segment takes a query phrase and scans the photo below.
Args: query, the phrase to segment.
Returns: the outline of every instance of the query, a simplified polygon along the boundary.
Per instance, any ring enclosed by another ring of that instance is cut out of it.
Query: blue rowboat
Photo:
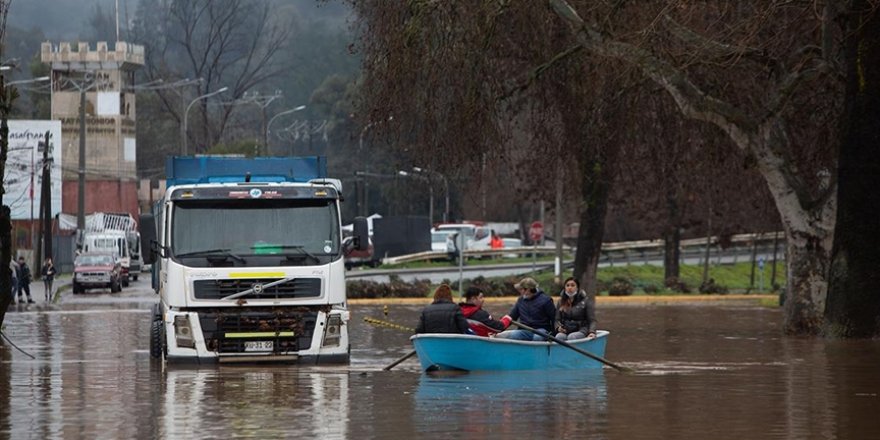
[[[555,342],[525,341],[457,334],[417,334],[410,338],[415,348],[423,371],[448,370],[482,371],[527,370],[551,370],[600,368],[604,365],[596,360]],[[599,329],[596,337],[566,341],[568,344],[603,358],[609,332]]]

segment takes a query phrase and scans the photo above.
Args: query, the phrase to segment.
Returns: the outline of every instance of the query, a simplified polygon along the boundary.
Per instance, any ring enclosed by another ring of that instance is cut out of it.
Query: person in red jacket
[[[505,326],[502,322],[494,319],[487,311],[482,308],[484,297],[482,290],[474,286],[470,286],[466,291],[464,295],[464,302],[458,303],[464,316],[467,320],[470,328],[476,335],[485,336],[503,331]]]
[[[491,237],[490,244],[491,249],[500,249],[504,247],[503,241],[499,235],[493,233]]]

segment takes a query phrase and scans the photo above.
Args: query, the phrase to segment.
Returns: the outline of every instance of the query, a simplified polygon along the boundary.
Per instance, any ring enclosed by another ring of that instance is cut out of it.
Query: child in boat
[[[472,285],[466,291],[463,298],[464,302],[459,303],[459,306],[470,327],[471,331],[477,335],[482,336],[488,336],[494,333],[499,333],[505,329],[505,325],[500,321],[494,320],[490,313],[483,309],[484,295],[481,289]]]
[[[469,325],[458,305],[453,302],[451,290],[449,286],[445,284],[441,284],[435,291],[434,296],[434,301],[422,310],[418,324],[414,333],[458,333],[462,334],[469,333]]]
[[[595,337],[596,325],[594,300],[590,299],[586,293],[580,289],[579,281],[573,277],[568,277],[563,284],[563,289],[560,293],[560,298],[557,303],[556,324],[557,328],[556,338],[566,340],[581,339],[587,337]]]

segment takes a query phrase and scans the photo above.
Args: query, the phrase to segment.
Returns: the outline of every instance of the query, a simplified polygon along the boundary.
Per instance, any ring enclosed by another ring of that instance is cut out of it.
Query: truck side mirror
[[[369,232],[367,219],[364,217],[356,217],[354,220],[353,227],[354,247],[356,250],[363,251],[369,249]]]
[[[156,260],[157,246],[155,246],[156,242],[156,230],[155,217],[151,214],[144,214],[140,216],[139,227],[142,240],[149,244],[149,252],[143,252],[143,258],[144,264],[151,264]]]

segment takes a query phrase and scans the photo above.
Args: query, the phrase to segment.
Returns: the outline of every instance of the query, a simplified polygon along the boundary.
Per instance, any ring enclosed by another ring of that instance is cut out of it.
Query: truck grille
[[[195,299],[219,299],[253,288],[257,285],[261,286],[260,293],[254,292],[245,297],[249,299],[280,299],[320,297],[321,293],[321,278],[295,278],[283,283],[270,287],[261,287],[270,283],[281,280],[278,278],[270,279],[233,279],[199,280],[193,282]]]
[[[317,312],[305,307],[286,308],[238,308],[199,310],[199,320],[208,350],[220,353],[245,353],[245,341],[274,341],[273,354],[285,354],[309,349],[316,324]],[[228,335],[254,333],[282,333],[294,332],[292,336],[227,337]]]

